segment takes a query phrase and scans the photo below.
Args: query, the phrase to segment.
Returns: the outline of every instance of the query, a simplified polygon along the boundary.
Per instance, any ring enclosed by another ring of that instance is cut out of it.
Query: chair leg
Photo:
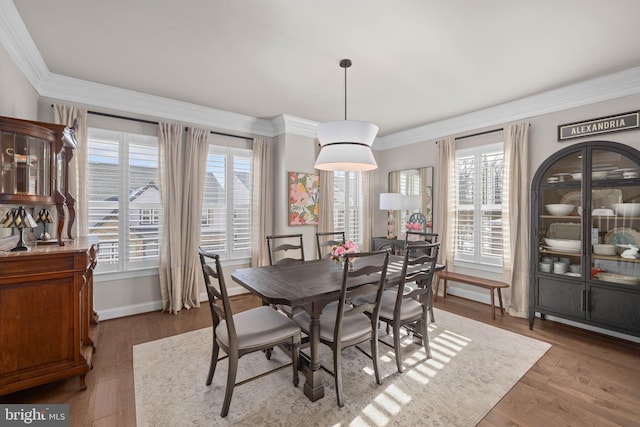
[[[378,338],[377,333],[373,335],[371,341],[371,349],[372,359],[374,370],[377,385],[382,385],[382,381],[380,375],[379,368],[378,345]]]
[[[210,386],[212,381],[217,364],[217,362],[219,354],[219,347],[217,342],[214,337],[212,349],[212,354],[210,363],[210,367],[206,383],[207,386]]]
[[[434,299],[433,288],[430,286],[426,297],[428,298],[428,303],[430,315],[431,323],[435,323],[433,304]]]
[[[221,417],[226,417],[228,413],[235,383],[238,365],[238,355],[229,355],[228,359],[229,361],[227,381],[223,406],[221,412]]]
[[[432,357],[431,353],[429,340],[428,333],[428,329],[427,314],[425,310],[423,313],[422,319],[420,322],[421,324],[423,345],[428,359]]]
[[[334,374],[336,393],[339,408],[344,406],[343,395],[342,383],[341,354],[341,347],[334,347]]]
[[[291,347],[291,353],[293,373],[293,384],[296,388],[297,387],[299,383],[298,363],[299,355],[299,342],[293,342],[292,346]]]
[[[401,353],[400,336],[400,331],[401,327],[398,323],[394,323],[393,326],[394,343],[394,347],[396,359],[397,369],[399,373],[403,372]]]

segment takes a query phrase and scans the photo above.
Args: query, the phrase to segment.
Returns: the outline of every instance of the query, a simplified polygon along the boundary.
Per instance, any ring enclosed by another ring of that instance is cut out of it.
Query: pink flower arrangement
[[[344,256],[348,253],[356,253],[358,249],[358,245],[349,239],[347,242],[332,246],[331,253],[331,259],[337,263],[344,262],[346,258]]]
[[[412,231],[422,231],[423,227],[422,224],[416,222],[414,223],[407,223],[406,225],[406,229]]]

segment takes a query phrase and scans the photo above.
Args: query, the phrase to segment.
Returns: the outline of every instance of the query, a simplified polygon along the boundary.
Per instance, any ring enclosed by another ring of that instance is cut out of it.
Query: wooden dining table
[[[309,334],[309,356],[302,355],[302,369],[305,376],[304,393],[312,402],[324,397],[323,379],[319,357],[320,333],[320,324],[319,319],[325,306],[330,303],[339,299],[340,290],[343,276],[343,266],[327,258],[320,260],[305,261],[271,266],[239,269],[232,273],[232,279],[268,304],[281,304],[300,308],[306,311],[310,317]],[[403,260],[401,256],[390,256],[386,279],[385,287],[389,287],[399,284]],[[438,264],[436,270],[444,268]],[[356,261],[366,262],[363,258]]]

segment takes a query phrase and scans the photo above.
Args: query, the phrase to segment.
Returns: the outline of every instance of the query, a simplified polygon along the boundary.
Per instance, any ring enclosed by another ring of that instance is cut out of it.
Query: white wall
[[[31,120],[37,120],[37,105],[38,95],[27,79],[26,79],[4,47],[0,43],[0,116],[10,117]]]
[[[288,172],[294,172],[317,173],[314,167],[316,150],[314,138],[289,134],[279,136],[275,139],[274,162],[275,185],[274,190],[274,234],[303,234],[304,250],[306,259],[316,258],[315,235],[317,227],[310,225],[288,226]]]

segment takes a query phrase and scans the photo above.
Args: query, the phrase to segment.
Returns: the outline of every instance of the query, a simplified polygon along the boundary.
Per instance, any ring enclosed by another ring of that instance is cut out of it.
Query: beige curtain
[[[189,128],[186,144],[182,144],[182,126],[177,124],[159,123],[159,149],[162,205],[163,209],[163,226],[160,253],[159,270],[161,290],[164,311],[175,314],[183,308],[199,307],[199,285],[201,278],[197,249],[200,241],[200,231],[202,204],[202,197],[208,149],[208,131],[203,129]]]
[[[252,177],[252,243],[251,266],[263,266],[268,265],[268,256],[265,237],[273,232],[273,176],[270,145],[266,139],[262,138],[255,138],[253,144]]]
[[[370,251],[372,246],[373,228],[374,204],[374,196],[373,173],[374,172],[368,171],[362,173],[362,192],[363,196],[362,203],[362,228],[363,232],[362,239],[362,251]]]
[[[74,151],[69,170],[69,191],[76,200],[75,205],[76,216],[72,231],[72,236],[76,237],[81,236],[86,236],[88,232],[88,171],[87,110],[73,106],[54,104],[54,123],[72,127],[77,119],[77,131],[76,135],[78,144]],[[66,224],[64,232],[66,235]]]
[[[438,141],[438,169],[436,181],[438,187],[437,198],[438,214],[435,220],[435,229],[438,234],[441,243],[439,255],[439,262],[449,265],[453,265],[454,249],[454,240],[456,225],[456,215],[455,192],[457,187],[457,183],[455,159],[455,140],[452,136]]]
[[[529,123],[524,122],[504,127],[504,139],[503,192],[502,210],[503,226],[503,280],[511,286],[506,290],[505,297],[509,314],[519,317],[527,317],[529,306],[529,252],[530,248],[529,225],[529,207],[530,203],[529,180],[528,137]]]

